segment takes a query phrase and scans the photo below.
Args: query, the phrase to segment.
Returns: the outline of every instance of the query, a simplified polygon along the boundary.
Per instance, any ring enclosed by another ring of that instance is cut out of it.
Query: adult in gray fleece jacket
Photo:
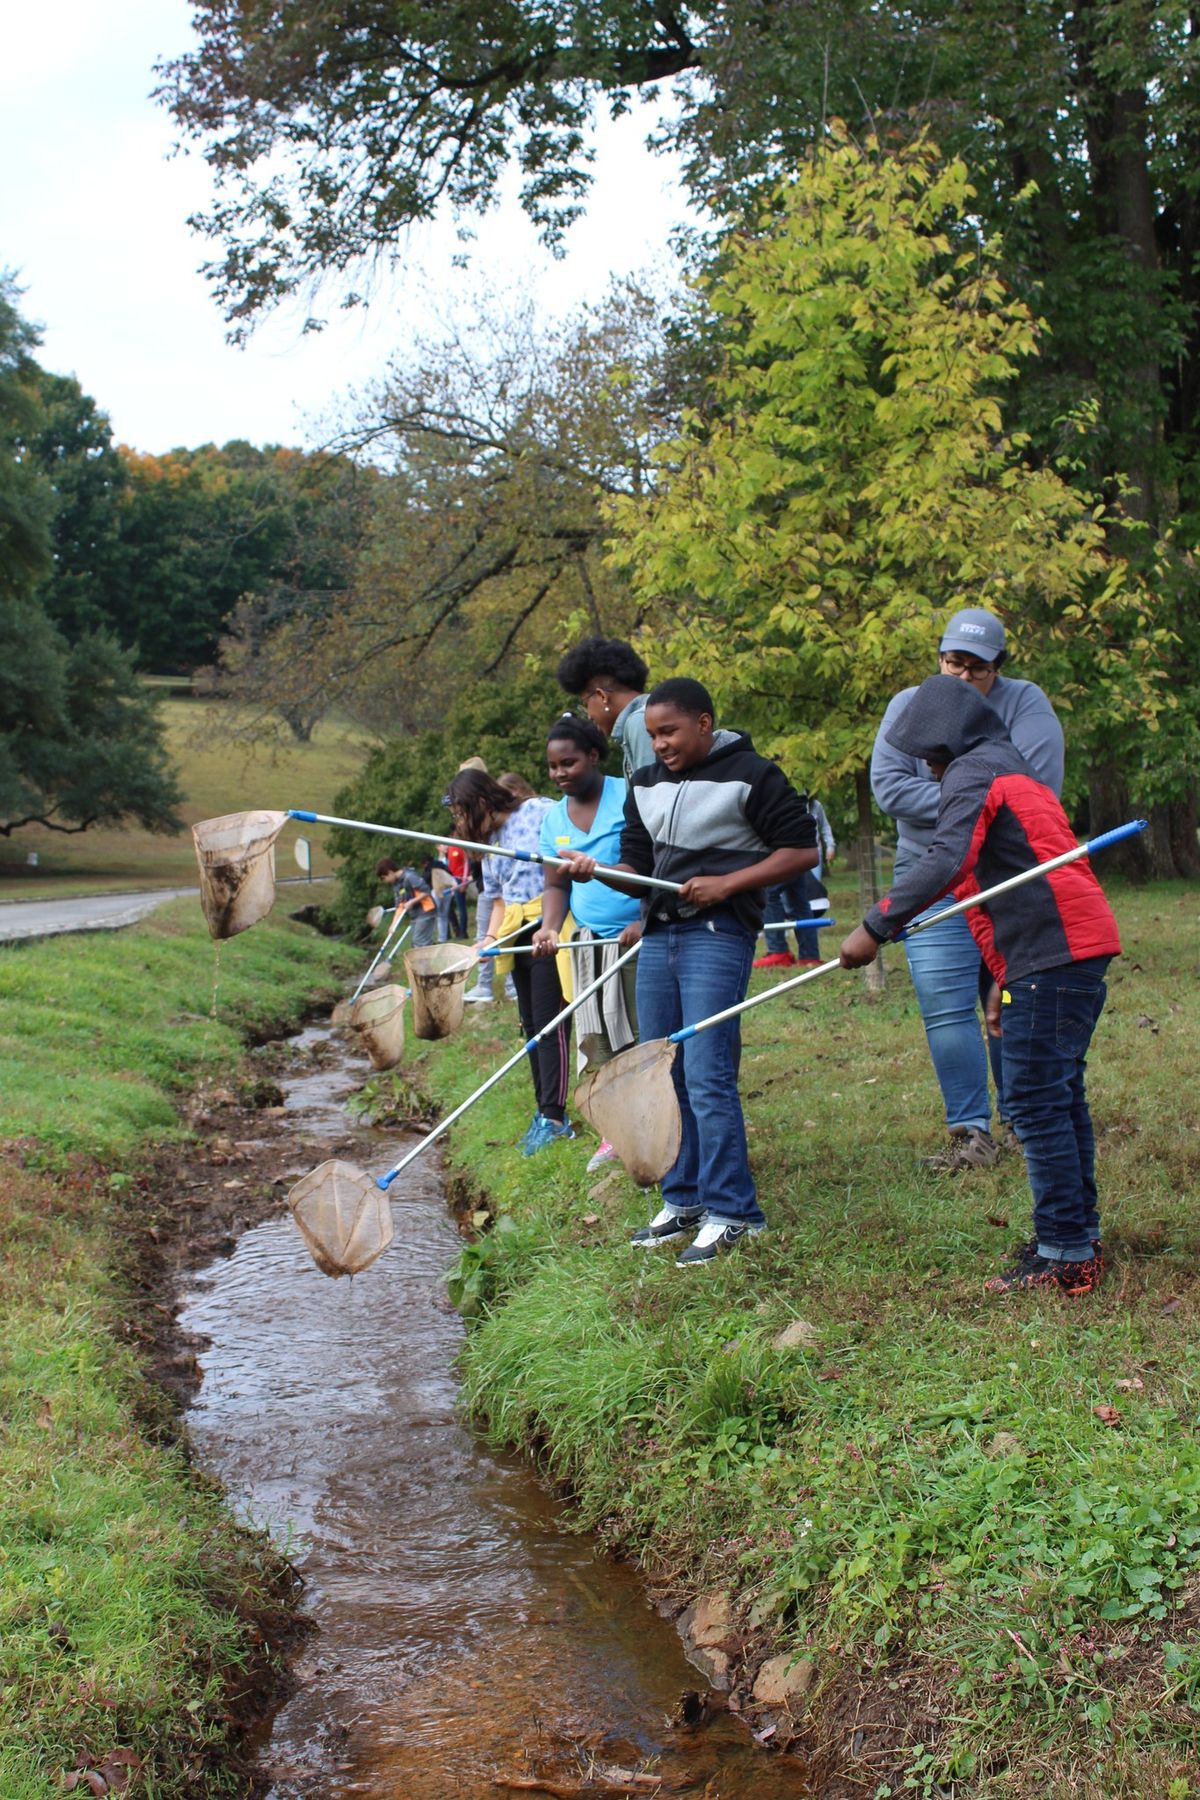
[[[1000,1150],[990,1133],[991,1111],[988,1090],[989,1049],[1000,1117],[1006,1119],[998,1047],[986,1046],[979,1014],[991,982],[965,919],[961,914],[906,941],[905,948],[951,1137],[949,1150],[927,1160],[927,1166],[954,1173],[995,1163]],[[1002,621],[983,609],[971,608],[956,613],[944,630],[939,649],[939,672],[963,679],[995,708],[1012,741],[1036,778],[1060,796],[1063,777],[1063,733],[1047,695],[1035,683],[1003,677],[999,671],[1005,657],[1005,633]],[[871,787],[877,803],[897,823],[896,881],[923,855],[932,839],[941,793],[925,762],[890,744],[888,735],[918,689],[909,686],[889,703],[877,734],[871,762]]]

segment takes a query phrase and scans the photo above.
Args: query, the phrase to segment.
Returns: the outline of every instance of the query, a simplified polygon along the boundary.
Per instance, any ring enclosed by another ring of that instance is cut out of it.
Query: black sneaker
[[[704,1216],[703,1207],[680,1211],[665,1205],[649,1225],[636,1231],[629,1240],[630,1244],[637,1247],[653,1247],[670,1242],[696,1228]]]
[[[684,1267],[713,1261],[720,1255],[733,1249],[745,1238],[762,1230],[762,1226],[740,1224],[718,1215],[707,1214],[704,1218],[701,1228],[693,1244],[676,1258],[677,1266]]]
[[[984,1284],[985,1292],[999,1294],[1040,1289],[1059,1291],[1071,1297],[1079,1297],[1095,1290],[1100,1284],[1103,1274],[1102,1255],[1095,1254],[1087,1260],[1069,1262],[1043,1257],[1038,1251],[1036,1239],[1019,1247],[1013,1267],[987,1279]]]

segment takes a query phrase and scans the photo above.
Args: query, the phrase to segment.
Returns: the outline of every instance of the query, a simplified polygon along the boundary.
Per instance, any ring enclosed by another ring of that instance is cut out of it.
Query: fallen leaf
[[[1120,1390],[1140,1392],[1144,1390],[1144,1382],[1138,1377],[1117,1380],[1114,1384],[1116,1388]]]
[[[1163,1304],[1161,1311],[1164,1315],[1174,1313],[1178,1308],[1181,1303],[1179,1297],[1173,1297]]]
[[[600,1222],[600,1215],[595,1213],[584,1214],[581,1222],[586,1226],[594,1226]]]
[[[1007,1218],[996,1215],[986,1215],[986,1222],[991,1226],[999,1228],[1007,1228],[1009,1222]]]
[[[1156,1021],[1148,1015],[1144,1014],[1139,1014],[1136,1020],[1136,1024],[1137,1028],[1148,1028],[1154,1034],[1158,1033],[1159,1027]]]
[[[1105,1404],[1093,1406],[1093,1413],[1106,1425],[1111,1427],[1119,1424],[1121,1415],[1115,1407]]]

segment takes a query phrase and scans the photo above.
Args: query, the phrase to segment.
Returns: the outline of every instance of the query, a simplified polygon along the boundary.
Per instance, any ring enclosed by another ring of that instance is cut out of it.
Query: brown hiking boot
[[[995,1166],[1002,1151],[988,1131],[976,1128],[951,1130],[951,1145],[945,1150],[933,1156],[921,1159],[921,1166],[932,1172],[953,1174]]]

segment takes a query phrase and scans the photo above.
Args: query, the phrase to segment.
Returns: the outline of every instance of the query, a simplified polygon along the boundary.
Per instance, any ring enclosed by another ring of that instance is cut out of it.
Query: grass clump
[[[34,943],[0,944],[0,1138],[31,1135],[50,1152],[81,1151],[113,1162],[134,1154],[149,1137],[179,1134],[174,1099],[182,1090],[236,1060],[243,1039],[269,1037],[301,1012],[316,991],[343,963],[344,951],[300,926],[268,920],[222,945],[208,938],[195,900],[169,903],[132,931],[91,933]]]
[[[190,1469],[126,1341],[131,1299],[121,1273],[136,1224],[125,1211],[129,1169],[150,1144],[180,1133],[174,1100],[196,1078],[235,1067],[244,1032],[261,1033],[299,1015],[316,988],[332,979],[342,953],[303,929],[272,919],[222,948],[217,1019],[212,1019],[213,948],[195,905],[180,904],[129,932],[0,948],[0,1480],[0,1792],[6,1800],[44,1800],[63,1791],[63,1776],[111,1773],[158,1800],[244,1791],[244,1778],[214,1760],[229,1736],[231,1689],[255,1651],[256,1624],[279,1609],[276,1566],[262,1544],[231,1522],[216,1491]]]
[[[734,1589],[752,1626],[817,1661],[808,1743],[823,1792],[1192,1795],[1200,1672],[1200,1440],[1196,1437],[1200,1124],[1184,1071],[1200,1054],[1200,1005],[1180,977],[1180,945],[1197,943],[1195,894],[1167,886],[1115,894],[1127,954],[1114,964],[1091,1067],[1109,1279],[1090,1300],[985,1297],[981,1281],[1028,1231],[1030,1196],[1019,1156],[960,1182],[920,1172],[916,1159],[941,1141],[940,1105],[906,972],[894,953],[887,994],[872,1003],[855,977],[834,973],[746,1017],[742,1079],[753,1159],[771,1230],[717,1265],[679,1271],[667,1253],[635,1253],[624,1240],[653,1206],[624,1180],[588,1181],[586,1139],[524,1160],[514,1148],[529,1102],[521,1070],[463,1118],[452,1153],[513,1227],[468,1248],[458,1268],[477,1316],[463,1357],[467,1402],[498,1441],[534,1444],[545,1470],[577,1496],[578,1517],[691,1589]],[[457,1100],[510,1049],[496,1006],[459,1038],[427,1049],[424,1066],[439,1098]]]

